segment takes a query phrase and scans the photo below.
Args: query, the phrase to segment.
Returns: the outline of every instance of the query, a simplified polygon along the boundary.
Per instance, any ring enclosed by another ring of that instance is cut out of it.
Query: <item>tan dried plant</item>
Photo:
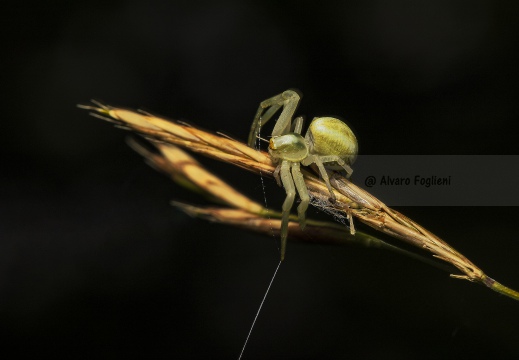
[[[262,233],[271,234],[273,230],[279,233],[281,213],[266,209],[258,203],[248,198],[208,171],[181,148],[221,161],[235,165],[254,173],[272,177],[275,167],[268,154],[251,148],[245,144],[219,134],[213,134],[183,123],[175,122],[144,112],[112,107],[93,101],[93,105],[78,105],[84,109],[91,110],[94,116],[115,123],[117,127],[133,131],[150,141],[157,147],[159,153],[150,152],[133,140],[130,145],[147,159],[148,163],[157,169],[168,174],[176,182],[191,190],[199,192],[215,201],[217,206],[203,207],[175,202],[171,203],[190,215]],[[336,200],[333,204],[328,201],[329,193],[325,184],[315,175],[308,171],[302,171],[313,203],[338,216],[349,220],[351,233],[346,231],[344,226],[331,222],[308,220],[305,230],[301,230],[295,216],[290,218],[288,238],[293,241],[299,241],[335,244],[359,244],[365,246],[382,248],[401,253],[442,268],[451,272],[451,277],[481,284],[512,299],[519,300],[519,292],[505,286],[491,278],[464,256],[444,241],[412,220],[387,206],[382,202],[344,177],[336,174],[329,180],[336,190]],[[442,260],[444,264],[399,248],[363,232],[354,230],[353,218],[385,234],[430,252],[434,258]]]

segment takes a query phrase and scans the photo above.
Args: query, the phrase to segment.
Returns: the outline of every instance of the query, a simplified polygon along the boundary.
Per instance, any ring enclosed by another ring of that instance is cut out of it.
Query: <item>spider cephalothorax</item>
[[[269,153],[274,162],[278,164],[274,174],[278,184],[282,183],[286,191],[287,195],[282,208],[281,243],[281,261],[285,255],[289,215],[294,201],[296,188],[302,202],[297,207],[300,227],[305,228],[305,213],[309,203],[309,195],[300,168],[300,164],[307,166],[315,162],[330,193],[330,200],[335,202],[335,196],[333,192],[325,166],[330,169],[337,170],[344,169],[349,177],[352,172],[351,166],[355,160],[358,149],[356,137],[348,126],[340,120],[332,117],[318,117],[313,119],[304,138],[300,135],[302,130],[303,118],[297,117],[292,126],[292,119],[301,97],[298,93],[292,90],[288,90],[280,94],[261,102],[252,125],[248,141],[248,146],[253,147],[261,127],[282,107],[282,111],[274,127],[269,144]]]

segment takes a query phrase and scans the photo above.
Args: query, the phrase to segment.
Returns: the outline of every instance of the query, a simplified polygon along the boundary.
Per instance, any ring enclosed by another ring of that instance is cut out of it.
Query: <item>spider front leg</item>
[[[293,116],[301,97],[298,93],[292,90],[288,90],[280,94],[275,96],[262,102],[258,109],[251,127],[248,140],[248,146],[253,147],[261,127],[266,124],[281,107],[283,107],[282,113],[281,113],[272,133],[272,136],[278,136],[289,132],[291,124],[291,120]],[[264,114],[265,109],[269,109]]]
[[[282,207],[282,221],[280,233],[281,241],[281,260],[283,261],[285,256],[288,232],[288,227],[290,212],[295,198],[296,188],[301,200],[301,202],[297,208],[298,212],[299,224],[302,230],[304,229],[306,224],[305,215],[310,200],[305,182],[302,174],[300,171],[300,162],[295,162],[293,163],[287,160],[283,160],[281,165],[277,167],[276,172],[279,169],[280,176],[287,195]]]
[[[287,195],[282,207],[282,221],[280,233],[281,241],[281,247],[280,251],[281,255],[281,261],[283,261],[285,256],[287,240],[288,230],[288,225],[290,213],[294,200],[295,196],[295,189],[294,182],[292,176],[290,172],[291,163],[287,160],[283,160],[280,166],[280,176]]]
[[[305,184],[303,176],[300,170],[300,163],[292,163],[292,173],[293,179],[301,201],[297,209],[298,213],[299,223],[301,229],[304,230],[306,225],[305,214],[309,204],[310,199],[309,196],[306,184]]]

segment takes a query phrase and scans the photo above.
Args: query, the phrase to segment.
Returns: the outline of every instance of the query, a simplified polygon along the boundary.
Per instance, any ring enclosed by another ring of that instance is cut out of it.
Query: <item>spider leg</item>
[[[279,174],[281,169],[281,165],[278,165],[273,173],[273,175],[278,185],[279,186],[281,187],[282,186]]]
[[[272,136],[277,136],[285,134],[289,132],[291,125],[291,121],[299,102],[301,98],[297,92],[291,90],[287,90],[281,94],[284,100],[283,105],[283,109],[273,129]]]
[[[295,186],[299,194],[301,201],[297,209],[298,213],[299,223],[301,229],[304,230],[306,223],[305,218],[305,214],[309,204],[310,199],[308,193],[307,187],[304,181],[303,175],[300,171],[300,163],[292,163],[292,174]]]
[[[266,100],[261,103],[257,111],[253,121],[249,135],[248,142],[248,147],[253,147],[260,130],[261,126],[267,123],[270,119],[279,109],[282,105],[282,103],[279,103],[281,99],[281,94]],[[263,115],[264,110],[269,107],[271,108],[266,111]]]
[[[311,165],[309,164],[314,163],[316,164],[325,183],[329,191],[330,195],[329,201],[333,203],[335,202],[336,198],[331,185],[329,179],[328,173],[324,167],[323,162],[321,159],[324,158],[317,155],[309,155],[309,156],[301,162],[305,166]]]
[[[281,165],[281,179],[287,195],[282,207],[282,216],[281,233],[280,231],[281,239],[281,260],[284,260],[286,248],[287,239],[288,231],[288,225],[290,213],[294,200],[295,196],[295,188],[293,179],[290,170],[291,163],[285,159]]]
[[[272,133],[272,136],[278,136],[289,132],[291,124],[291,120],[299,102],[300,98],[299,94],[296,91],[288,90],[280,94],[275,96],[262,102],[257,111],[249,134],[248,143],[249,147],[254,147],[254,143],[262,126],[271,119],[274,114],[282,107],[283,107],[282,113],[281,113]],[[263,113],[264,109],[271,107],[264,114]]]
[[[294,120],[295,124],[293,132],[299,134],[301,134],[302,129],[304,120],[302,116],[298,117]]]
[[[347,178],[348,178],[352,175],[353,171],[353,169],[340,157],[336,155],[330,155],[326,156],[320,156],[321,161],[324,163],[331,162],[335,161],[336,162],[345,170],[347,174]]]

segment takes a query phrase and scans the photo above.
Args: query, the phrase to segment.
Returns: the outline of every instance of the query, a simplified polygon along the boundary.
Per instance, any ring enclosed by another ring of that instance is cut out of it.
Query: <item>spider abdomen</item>
[[[338,119],[330,117],[322,117],[320,118],[315,118],[311,123],[308,130],[310,141],[310,152],[314,154],[325,155],[337,155],[349,164],[351,165],[354,161],[356,157],[358,149],[357,139],[351,129],[342,121]]]

